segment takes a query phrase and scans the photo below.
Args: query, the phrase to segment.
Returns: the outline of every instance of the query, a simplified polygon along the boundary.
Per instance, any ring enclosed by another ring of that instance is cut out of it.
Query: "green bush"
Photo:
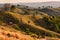
[[[29,36],[31,33],[29,29],[30,28],[26,28],[26,32]]]
[[[48,27],[49,26],[50,26],[52,30],[57,32],[60,33],[59,29],[60,31],[60,18],[55,16],[48,16],[50,17],[45,17],[43,18],[45,21]],[[52,26],[54,27],[51,27]],[[54,28],[54,29],[53,30],[53,28]]]
[[[17,30],[21,30],[19,26],[17,25],[13,25],[12,27]]]

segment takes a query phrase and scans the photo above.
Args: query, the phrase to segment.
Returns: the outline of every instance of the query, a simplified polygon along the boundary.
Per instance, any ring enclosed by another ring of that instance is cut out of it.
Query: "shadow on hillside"
[[[26,32],[26,28],[28,28],[30,30],[28,31],[38,35],[39,36],[46,37],[44,36],[53,37],[55,36],[51,34],[41,30],[35,28],[30,25],[24,24],[20,25],[19,25],[22,31],[23,30],[25,32]]]

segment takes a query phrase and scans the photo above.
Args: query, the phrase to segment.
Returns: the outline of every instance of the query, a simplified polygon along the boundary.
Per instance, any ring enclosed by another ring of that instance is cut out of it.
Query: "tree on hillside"
[[[28,6],[25,6],[25,8],[28,8]]]
[[[21,6],[19,4],[16,6]]]
[[[44,8],[44,6],[41,7]]]
[[[53,6],[50,7],[53,8]]]
[[[38,10],[40,10],[40,7],[38,7]]]
[[[48,6],[49,9],[51,6]]]
[[[45,23],[46,21],[47,26],[50,26],[48,28],[56,32],[60,33],[59,29],[60,31],[60,18],[59,18],[55,16],[50,16],[48,17],[44,17]],[[53,28],[54,28],[54,29],[53,30]]]
[[[40,7],[37,8],[40,9]]]
[[[19,8],[20,6],[18,3],[17,7]]]
[[[11,10],[15,9],[15,6],[13,4],[11,7]]]
[[[10,4],[4,4],[4,10],[6,11],[10,10]]]

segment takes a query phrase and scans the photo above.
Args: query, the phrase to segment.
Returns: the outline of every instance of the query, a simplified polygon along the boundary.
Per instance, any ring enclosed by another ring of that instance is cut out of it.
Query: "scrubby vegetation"
[[[60,17],[59,16],[51,16],[49,15],[45,12],[43,10],[45,9],[42,10],[42,9],[27,9],[27,7],[26,8],[17,8],[17,7],[15,7],[14,5],[11,6],[10,10],[8,9],[9,11],[5,10],[4,11],[0,10],[0,25],[2,25],[2,26],[10,26],[12,28],[16,30],[24,32],[26,35],[30,35],[31,37],[33,37],[33,38],[45,38],[45,37],[55,37],[55,38],[60,38],[60,31],[59,30],[60,30]],[[10,33],[7,34],[8,37],[10,37],[11,36]],[[6,30],[2,28],[2,30]],[[18,38],[17,36],[16,38]],[[43,12],[42,11],[43,11]],[[12,31],[11,32],[12,32]]]
[[[60,33],[59,29],[60,31],[60,17],[52,16],[48,16],[50,17],[44,17],[44,19],[48,27],[48,29],[52,30],[56,32]]]

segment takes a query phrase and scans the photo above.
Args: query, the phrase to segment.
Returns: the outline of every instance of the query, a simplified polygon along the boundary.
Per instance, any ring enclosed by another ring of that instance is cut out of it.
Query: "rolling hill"
[[[47,26],[47,23],[45,23],[49,21],[53,22],[53,23],[56,22],[60,20],[59,17],[57,18],[58,20],[56,21],[56,20],[53,20],[54,19],[56,18],[49,15],[47,13],[50,13],[51,12],[51,13],[59,12],[59,9],[41,9],[41,10],[37,11],[38,13],[36,13],[36,10],[33,9],[33,11],[30,9],[29,11],[28,9],[24,9],[24,8],[15,8],[15,9],[8,11],[5,10],[4,11],[0,10],[0,24],[1,26],[0,26],[0,29],[1,29],[0,34],[1,35],[0,38],[1,38],[1,40],[4,40],[5,37],[7,38],[5,40],[13,40],[13,39],[16,40],[17,39],[17,40],[34,40],[35,38],[36,40],[40,40],[40,39],[43,40],[43,39],[46,39],[49,40],[49,39],[52,40],[52,39],[55,40],[56,39],[57,40],[58,38],[60,38],[60,31],[59,31],[60,29],[58,30],[57,27],[54,27],[55,25],[52,26],[51,28],[49,28],[51,25]],[[46,22],[45,19],[44,19],[45,17],[50,18],[50,19],[49,19]],[[55,28],[55,30],[51,30],[53,27]],[[53,18],[51,21],[50,19]],[[16,37],[16,35],[19,35]],[[43,39],[40,38],[43,38]],[[25,11],[25,10],[27,10]],[[53,10],[51,11],[51,10]],[[23,12],[23,14],[22,13]],[[20,33],[22,33],[20,34]],[[6,35],[8,35],[6,36]],[[42,36],[40,37],[40,36]],[[50,11],[50,12],[49,12]],[[54,15],[54,14],[53,14]],[[55,14],[56,15],[56,14]],[[50,18],[51,17],[51,18]],[[50,22],[49,22],[50,23]],[[58,24],[58,23],[57,23]],[[43,25],[43,26],[42,25]],[[48,28],[48,29],[47,29]],[[56,29],[57,29],[57,30]],[[16,34],[17,33],[17,34]],[[14,35],[15,34],[15,35]],[[11,36],[12,35],[12,36]],[[23,37],[22,36],[23,36]],[[56,38],[57,38],[57,39]]]
[[[42,5],[43,6],[47,7],[45,6],[51,6],[55,8],[58,7],[60,7],[59,3],[60,5],[60,2],[56,1],[52,1],[50,2],[35,2],[31,3],[33,2],[29,3],[19,3],[17,4],[24,5],[31,7],[35,7],[36,8],[41,7],[42,9]],[[38,4],[38,5],[37,6],[37,4]],[[33,5],[35,6],[32,6]]]
[[[60,16],[60,9],[59,11],[60,8],[46,8],[44,9],[39,10],[43,12],[44,12],[51,16]]]

